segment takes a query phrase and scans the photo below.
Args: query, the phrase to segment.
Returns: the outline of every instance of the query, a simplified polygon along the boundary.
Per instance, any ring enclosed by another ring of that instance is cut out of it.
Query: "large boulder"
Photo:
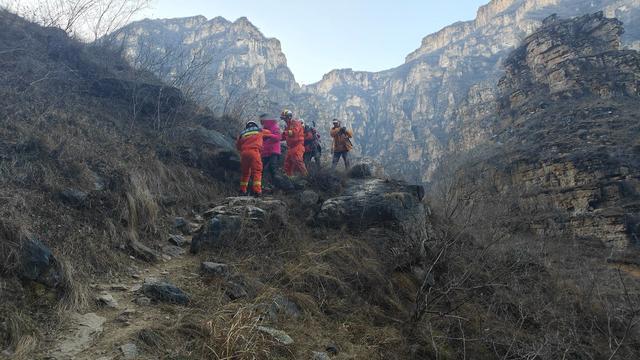
[[[25,280],[31,280],[45,285],[49,287],[54,288],[60,285],[62,280],[62,273],[60,265],[52,253],[53,252],[35,236],[31,236],[23,242],[20,250],[21,266],[19,270],[19,277]]]
[[[153,116],[160,112],[160,114],[173,114],[186,100],[179,89],[168,86],[121,79],[122,78],[101,78],[94,81],[89,88],[89,93],[94,96],[128,103],[134,98],[136,101],[140,116]]]
[[[226,136],[214,130],[206,129],[202,127],[179,127],[174,129],[170,135],[177,143],[182,144],[179,155],[182,161],[188,165],[202,169],[215,176],[222,178],[227,178],[227,171],[238,172],[240,168],[240,158],[233,142]]]
[[[233,241],[238,234],[238,230],[242,224],[242,219],[238,216],[234,216],[218,215],[208,220],[204,225],[193,237],[191,244],[190,251],[195,254],[206,248],[216,248],[221,247]]]
[[[287,215],[288,211],[287,206],[283,201],[270,198],[259,198],[243,196],[241,197],[233,197],[227,198],[223,201],[204,213],[205,219],[210,219],[221,215],[230,216],[235,216],[254,221],[259,221],[263,222],[269,220],[273,221],[279,224],[285,224],[287,220]]]
[[[366,178],[373,177],[382,179],[383,178],[388,178],[388,174],[385,172],[384,167],[381,163],[370,158],[364,157],[356,160],[354,165],[351,167],[347,173],[349,177],[354,178]]]
[[[423,186],[409,185],[403,182],[378,179],[349,180],[343,195],[325,200],[317,217],[317,221],[330,227],[338,228],[345,227],[348,231],[362,235],[375,249],[383,254],[383,258],[388,259],[391,267],[399,267],[404,266],[414,261],[421,256],[423,249],[422,243],[429,238],[428,225],[429,208],[422,202],[424,195]]]
[[[203,214],[207,222],[194,234],[191,245],[191,253],[197,253],[204,248],[217,248],[227,246],[235,241],[241,235],[251,235],[241,229],[251,229],[262,228],[267,224],[275,226],[284,226],[287,221],[287,207],[285,203],[279,200],[271,199],[262,199],[250,197],[229,197]]]

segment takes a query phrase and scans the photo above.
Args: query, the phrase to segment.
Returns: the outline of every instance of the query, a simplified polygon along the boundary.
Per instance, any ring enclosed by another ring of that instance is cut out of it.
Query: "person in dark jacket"
[[[341,122],[334,118],[333,122],[333,126],[330,132],[333,139],[333,153],[332,168],[334,171],[341,157],[344,161],[346,170],[348,170],[350,166],[349,152],[353,149],[353,145],[351,139],[353,136],[353,132],[345,127],[341,126]]]
[[[313,159],[316,171],[320,170],[321,165],[320,161],[322,148],[320,142],[320,136],[315,126],[310,126],[309,124],[305,124],[304,129],[304,143],[305,149],[304,158],[305,166],[309,169]]]

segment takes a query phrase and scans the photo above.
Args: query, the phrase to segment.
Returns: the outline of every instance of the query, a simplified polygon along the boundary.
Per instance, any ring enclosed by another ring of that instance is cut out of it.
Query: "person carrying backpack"
[[[350,166],[349,152],[353,149],[353,145],[350,139],[353,137],[353,132],[345,127],[342,127],[340,121],[334,118],[332,129],[329,131],[333,139],[333,149],[332,170],[336,170],[335,169],[341,157],[344,161],[345,165],[345,169],[349,170]]]
[[[305,123],[304,130],[304,144],[305,148],[304,159],[305,165],[309,170],[311,163],[314,159],[316,171],[320,169],[321,163],[320,165],[321,152],[322,150],[320,142],[320,136],[315,127],[315,122],[312,127]]]
[[[303,160],[304,154],[304,130],[299,120],[294,120],[292,111],[284,110],[281,114],[281,119],[286,122],[286,127],[282,134],[282,141],[286,141],[287,147],[288,149],[285,157],[284,170],[287,176],[292,177],[295,175],[307,176],[307,171]]]
[[[250,178],[253,177],[252,191],[255,196],[261,196],[262,192],[262,176],[263,166],[261,156],[261,151],[263,147],[263,139],[277,137],[277,135],[271,134],[269,130],[262,129],[253,121],[249,121],[246,125],[245,129],[240,134],[236,142],[236,146],[241,156],[241,168],[240,195],[244,196],[248,195],[248,187]]]

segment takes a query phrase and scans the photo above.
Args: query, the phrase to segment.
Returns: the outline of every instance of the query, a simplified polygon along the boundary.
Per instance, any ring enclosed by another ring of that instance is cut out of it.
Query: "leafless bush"
[[[112,32],[128,23],[135,16],[150,6],[152,0],[34,0],[27,2],[16,0],[1,0],[0,5],[30,20],[47,27],[57,27],[72,35],[92,40],[96,40]]]
[[[423,265],[423,280],[416,296],[416,307],[412,317],[410,337],[423,346],[421,356],[488,359],[499,358],[537,359],[633,358],[638,356],[638,313],[640,306],[636,289],[630,291],[628,276],[621,274],[615,277],[578,245],[574,248],[571,236],[554,220],[546,225],[544,233],[534,231],[544,218],[556,219],[559,215],[554,204],[546,204],[528,195],[532,189],[516,189],[510,186],[499,163],[494,162],[495,149],[485,148],[472,154],[451,159],[442,166],[430,193],[435,216],[434,237],[427,245],[429,255]]]

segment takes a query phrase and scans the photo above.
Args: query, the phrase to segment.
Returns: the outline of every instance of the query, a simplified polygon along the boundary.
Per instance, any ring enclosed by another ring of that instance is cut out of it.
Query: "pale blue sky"
[[[319,81],[324,74],[335,68],[352,68],[356,70],[376,71],[388,69],[403,64],[405,56],[420,46],[423,37],[455,22],[473,19],[479,6],[486,4],[490,0],[384,0],[326,0],[320,1],[294,0],[157,0],[153,8],[144,15],[153,18],[167,18],[203,15],[209,18],[222,16],[232,21],[244,15],[268,37],[275,37],[280,40],[289,65],[298,82],[307,84]]]

